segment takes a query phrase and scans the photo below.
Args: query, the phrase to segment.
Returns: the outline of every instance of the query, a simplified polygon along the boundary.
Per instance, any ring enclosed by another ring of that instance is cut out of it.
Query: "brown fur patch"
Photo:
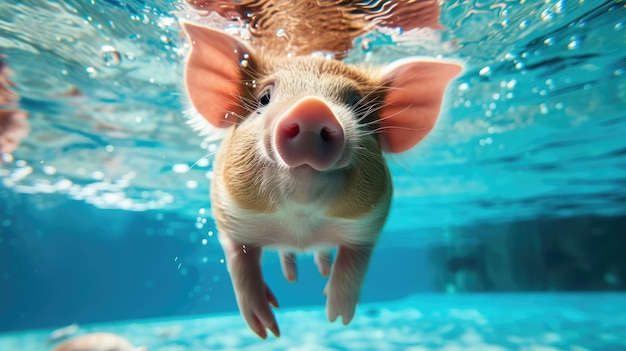
[[[358,151],[354,160],[348,171],[346,186],[341,193],[337,195],[336,201],[329,207],[328,216],[350,219],[355,219],[366,215],[382,203],[388,210],[391,196],[392,188],[389,172],[379,147],[377,141],[372,138],[366,138],[360,146],[363,150]]]
[[[261,181],[264,167],[255,148],[258,141],[257,133],[251,130],[245,130],[245,126],[239,126],[232,129],[230,134],[224,141],[222,146],[223,154],[218,155],[219,159],[228,160],[228,162],[222,161],[216,162],[216,169],[221,169],[224,182],[228,192],[239,207],[253,212],[268,213],[275,211],[275,204],[270,201],[270,195],[268,190],[262,186]]]

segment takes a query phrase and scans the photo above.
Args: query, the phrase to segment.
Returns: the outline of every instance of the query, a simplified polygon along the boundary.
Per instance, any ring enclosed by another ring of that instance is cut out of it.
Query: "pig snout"
[[[318,171],[324,171],[330,169],[340,161],[344,152],[345,140],[343,127],[327,103],[316,97],[306,97],[297,101],[285,112],[279,117],[274,130],[274,146],[278,155],[287,166],[292,167],[307,165]]]

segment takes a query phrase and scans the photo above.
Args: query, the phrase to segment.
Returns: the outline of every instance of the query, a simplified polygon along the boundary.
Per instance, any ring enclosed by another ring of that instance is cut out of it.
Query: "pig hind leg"
[[[285,277],[289,282],[294,282],[297,278],[297,273],[296,258],[295,254],[291,253],[281,252],[280,254],[280,258],[282,270]]]
[[[338,250],[336,258],[331,270],[330,278],[323,293],[327,296],[326,313],[329,321],[334,322],[340,315],[342,318],[342,322],[345,326],[352,320],[359,298],[360,290],[366,274],[373,249],[373,245],[365,245],[356,247],[344,246],[340,246]]]
[[[330,273],[331,269],[332,259],[330,251],[317,251],[315,254],[314,259],[320,273],[323,277],[328,277]]]

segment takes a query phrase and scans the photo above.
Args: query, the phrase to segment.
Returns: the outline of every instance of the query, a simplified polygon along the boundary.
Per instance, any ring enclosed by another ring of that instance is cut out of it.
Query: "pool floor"
[[[112,332],[128,338],[135,346],[146,345],[150,351],[215,350],[446,350],[533,350],[537,351],[566,350],[577,351],[626,350],[626,294],[556,294],[476,294],[454,295],[415,295],[405,299],[391,302],[362,304],[358,307],[357,314],[349,326],[344,326],[338,321],[332,324],[327,321],[322,305],[318,308],[277,310],[276,314],[282,334],[280,338],[269,337],[264,342],[251,332],[238,314],[208,315],[171,319],[126,321],[115,323],[81,325],[76,335],[92,332]],[[50,350],[55,346],[46,341],[52,329],[28,331],[0,335],[0,351],[20,350]]]

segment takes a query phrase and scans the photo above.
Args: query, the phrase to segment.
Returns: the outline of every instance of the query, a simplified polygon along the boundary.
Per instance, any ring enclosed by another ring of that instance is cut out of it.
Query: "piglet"
[[[392,183],[383,153],[399,153],[414,147],[432,129],[438,116],[444,92],[450,81],[462,71],[461,65],[455,62],[416,58],[405,59],[380,68],[350,66],[340,61],[308,56],[284,57],[272,56],[220,31],[183,21],[182,26],[192,45],[186,64],[185,79],[187,92],[193,106],[208,129],[225,129],[224,137],[215,158],[211,192],[211,204],[240,312],[252,330],[262,338],[266,338],[268,329],[277,337],[280,333],[271,306],[278,307],[277,299],[265,282],[260,264],[262,249],[267,248],[279,249],[283,275],[290,281],[296,281],[295,253],[311,251],[322,276],[330,276],[324,291],[327,297],[326,314],[331,323],[341,316],[344,325],[353,318],[370,259],[388,213],[392,196]],[[332,248],[337,248],[335,260],[331,261]]]

